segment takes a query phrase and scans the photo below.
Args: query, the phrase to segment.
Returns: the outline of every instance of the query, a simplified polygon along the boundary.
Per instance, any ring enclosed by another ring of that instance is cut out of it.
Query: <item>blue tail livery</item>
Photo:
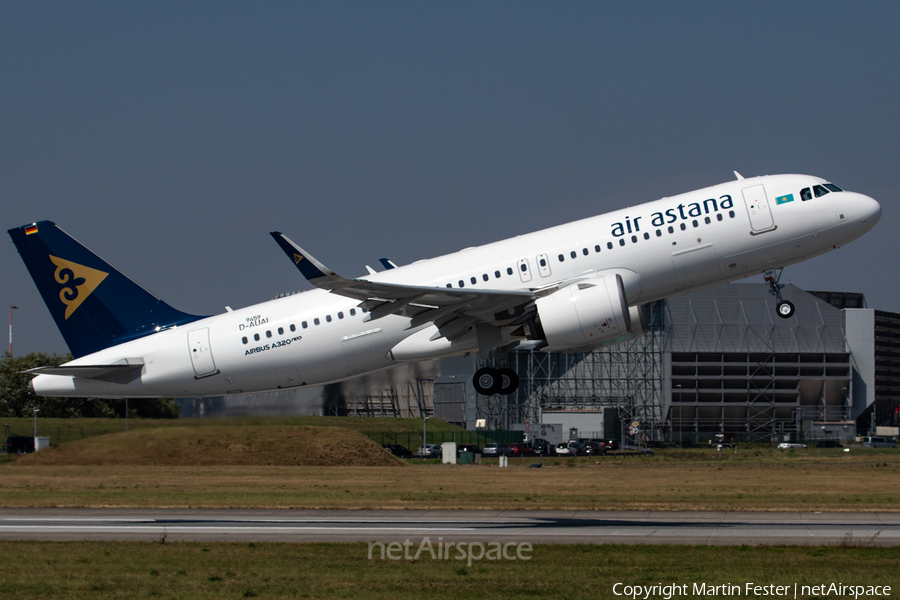
[[[145,290],[50,221],[42,221],[8,230],[9,234],[74,357],[78,358],[121,343],[203,318],[178,311]]]

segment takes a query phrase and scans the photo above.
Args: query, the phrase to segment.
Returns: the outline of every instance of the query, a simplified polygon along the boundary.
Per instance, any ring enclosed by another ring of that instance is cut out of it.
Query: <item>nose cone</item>
[[[857,197],[857,206],[859,213],[861,223],[865,223],[869,228],[873,227],[877,223],[881,216],[881,206],[877,201],[870,197],[860,194]]]

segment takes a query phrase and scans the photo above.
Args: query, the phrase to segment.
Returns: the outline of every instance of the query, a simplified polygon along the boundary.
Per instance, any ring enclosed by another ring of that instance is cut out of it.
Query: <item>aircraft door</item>
[[[189,350],[192,363],[196,378],[206,377],[218,373],[216,368],[211,350],[209,339],[209,328],[202,328],[188,332],[188,338]]]
[[[520,259],[517,264],[517,269],[518,269],[520,278],[522,282],[530,282],[532,279],[529,263],[527,259]]]
[[[551,275],[550,263],[548,255],[544,253],[537,256],[536,259],[541,277],[547,277]]]
[[[751,226],[753,232],[761,232],[771,230],[775,228],[774,220],[772,214],[770,205],[763,184],[742,189],[745,204],[750,218]]]

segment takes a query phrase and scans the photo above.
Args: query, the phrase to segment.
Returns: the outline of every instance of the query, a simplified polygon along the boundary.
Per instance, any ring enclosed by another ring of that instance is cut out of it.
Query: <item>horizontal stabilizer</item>
[[[34,375],[52,375],[74,377],[123,383],[138,378],[144,366],[143,359],[126,359],[117,363],[105,365],[72,365],[36,367],[23,372]]]

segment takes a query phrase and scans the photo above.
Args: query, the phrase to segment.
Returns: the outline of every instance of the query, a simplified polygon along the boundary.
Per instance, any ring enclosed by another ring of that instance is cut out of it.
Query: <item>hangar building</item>
[[[867,308],[863,294],[804,291],[788,284],[783,295],[796,306],[795,316],[785,320],[775,314],[775,301],[764,284],[727,284],[667,299],[645,307],[649,333],[640,339],[589,353],[567,354],[523,350],[511,353],[512,366],[522,378],[515,396],[478,397],[467,382],[476,365],[471,358],[444,361],[434,383],[434,415],[474,428],[476,419],[484,419],[489,429],[525,429],[538,438],[540,425],[585,416],[616,409],[625,441],[708,439],[721,432],[729,439],[780,441],[804,438],[851,438],[880,425],[896,426],[900,386],[900,315]],[[578,434],[582,437],[608,437],[608,423],[601,434],[593,427]]]

